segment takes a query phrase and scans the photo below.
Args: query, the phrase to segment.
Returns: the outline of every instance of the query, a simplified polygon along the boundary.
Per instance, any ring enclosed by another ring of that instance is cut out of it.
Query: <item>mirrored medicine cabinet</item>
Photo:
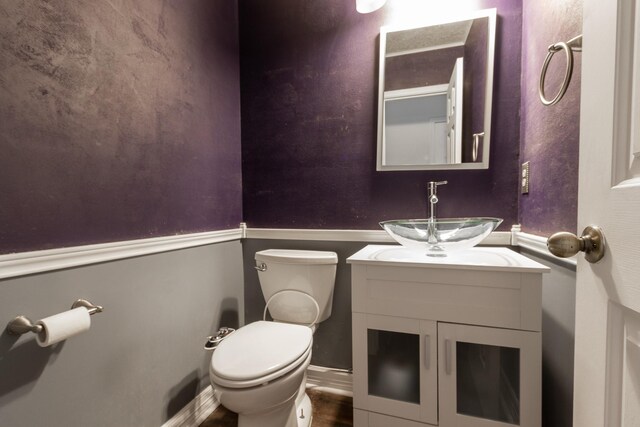
[[[380,33],[379,90],[377,160],[377,171],[469,169],[485,169],[489,168],[496,14],[496,9],[487,9],[457,16],[453,19],[426,22],[421,25],[382,27]]]

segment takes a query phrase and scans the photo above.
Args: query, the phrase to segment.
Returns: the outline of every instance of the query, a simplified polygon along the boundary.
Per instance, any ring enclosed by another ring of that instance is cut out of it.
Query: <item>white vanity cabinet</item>
[[[352,290],[354,425],[358,427],[375,427],[474,426],[483,427],[506,426],[541,427],[541,278],[548,268],[506,248],[477,248],[440,258],[434,258],[396,246],[370,245],[347,259],[352,266]]]

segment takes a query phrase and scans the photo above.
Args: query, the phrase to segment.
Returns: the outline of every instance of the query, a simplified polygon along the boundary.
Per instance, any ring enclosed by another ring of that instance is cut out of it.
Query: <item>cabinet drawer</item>
[[[540,274],[481,272],[475,272],[441,269],[428,270],[417,268],[396,268],[354,265],[352,280],[352,306],[353,312],[409,317],[419,319],[471,324],[536,331],[541,330],[541,278]]]

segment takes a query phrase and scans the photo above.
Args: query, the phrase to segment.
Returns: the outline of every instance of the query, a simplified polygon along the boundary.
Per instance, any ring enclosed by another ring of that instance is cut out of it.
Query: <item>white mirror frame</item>
[[[491,136],[492,104],[495,51],[496,21],[496,8],[458,14],[447,19],[432,19],[404,26],[383,26],[380,30],[379,72],[378,97],[377,161],[376,171],[426,170],[462,170],[489,169],[489,159]],[[383,152],[385,102],[384,95],[386,45],[387,33],[401,31],[436,25],[441,25],[461,21],[472,20],[478,18],[488,18],[487,57],[487,69],[485,86],[484,127],[484,136],[482,142],[482,162],[472,162],[452,164],[410,165],[398,165],[386,166],[382,164]]]

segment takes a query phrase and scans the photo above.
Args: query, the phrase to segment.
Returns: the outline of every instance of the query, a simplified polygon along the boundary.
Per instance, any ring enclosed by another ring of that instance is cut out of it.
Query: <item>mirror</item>
[[[487,9],[457,17],[446,22],[433,22],[419,26],[393,27],[382,27],[380,34],[380,57],[378,125],[377,171],[408,170],[483,169],[489,168],[489,156],[496,13],[496,9]]]

